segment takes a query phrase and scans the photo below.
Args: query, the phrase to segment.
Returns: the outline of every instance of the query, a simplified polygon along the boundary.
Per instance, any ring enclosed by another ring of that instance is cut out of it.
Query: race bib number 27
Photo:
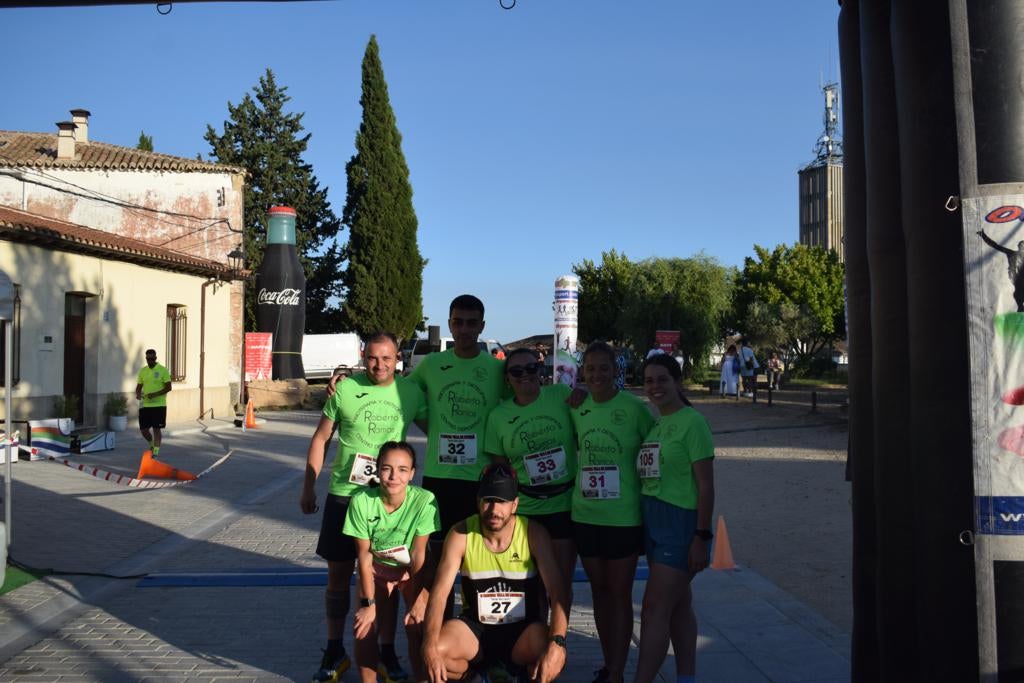
[[[522,621],[526,614],[525,592],[495,592],[493,593],[478,593],[478,620],[483,624],[507,624]]]
[[[438,463],[453,465],[471,465],[476,463],[477,459],[476,434],[439,434]]]

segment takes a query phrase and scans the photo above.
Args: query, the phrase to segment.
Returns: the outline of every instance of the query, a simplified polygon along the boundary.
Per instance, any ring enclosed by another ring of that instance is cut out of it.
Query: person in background
[[[697,623],[692,604],[691,582],[694,576],[708,566],[710,557],[711,525],[715,496],[713,470],[714,449],[710,429],[704,417],[692,408],[682,391],[680,368],[669,356],[657,356],[646,361],[643,370],[645,394],[657,410],[659,418],[640,447],[636,464],[641,483],[641,501],[645,532],[645,549],[650,572],[643,599],[638,664],[634,682],[651,683],[657,678],[671,640],[676,663],[677,683],[695,683]]]
[[[741,345],[739,353],[741,367],[740,372],[743,385],[743,389],[745,397],[753,397],[756,390],[756,384],[758,371],[760,365],[752,348],[750,348],[748,340],[745,337],[740,340]]]
[[[731,344],[727,349],[721,363],[720,384],[720,395],[723,397],[727,395],[732,396],[739,396],[740,362],[735,344]]]
[[[136,399],[142,401],[142,406],[139,411],[139,424],[141,433],[148,443],[153,458],[158,457],[162,441],[162,429],[166,427],[167,394],[173,389],[168,369],[157,362],[157,354],[155,349],[146,349],[145,354],[146,365],[139,371],[135,391]]]
[[[769,389],[774,390],[779,390],[781,377],[783,370],[783,366],[777,352],[773,350],[767,364],[767,378]]]

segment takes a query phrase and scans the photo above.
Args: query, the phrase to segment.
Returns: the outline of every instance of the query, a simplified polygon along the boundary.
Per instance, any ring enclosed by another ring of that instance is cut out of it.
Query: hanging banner
[[[553,309],[554,313],[554,343],[552,348],[553,382],[566,384],[576,387],[577,367],[576,351],[578,324],[578,278],[573,275],[564,275],[555,280],[555,285]]]
[[[245,336],[245,382],[264,380],[270,380],[272,376],[273,356],[273,334],[266,332],[247,332]]]
[[[655,333],[655,340],[656,346],[666,353],[671,353],[675,347],[677,349],[680,341],[680,332],[677,330],[657,330]]]
[[[971,365],[972,410],[977,533],[1008,535],[1024,533],[1024,195],[965,199],[963,204],[966,287]]]

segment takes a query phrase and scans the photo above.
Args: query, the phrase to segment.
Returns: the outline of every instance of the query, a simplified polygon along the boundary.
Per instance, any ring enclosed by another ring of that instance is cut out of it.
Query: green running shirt
[[[145,364],[138,374],[137,383],[142,385],[142,391],[143,395],[156,392],[162,390],[167,382],[171,381],[169,372],[165,366],[158,363],[152,368]],[[142,407],[165,407],[167,404],[167,393],[155,397],[143,399]]]
[[[396,566],[407,566],[411,564],[411,552],[415,538],[428,535],[440,529],[440,518],[434,495],[429,491],[413,485],[408,485],[404,502],[392,513],[387,512],[381,499],[380,488],[362,488],[351,497],[343,530],[345,535],[370,541],[370,548],[376,562],[383,565]]]
[[[488,413],[501,401],[506,388],[503,371],[505,364],[486,353],[480,353],[472,359],[463,359],[456,356],[453,349],[427,355],[414,369],[408,377],[426,393],[429,415],[428,446],[423,475],[430,477],[476,481],[486,461],[483,444]]]
[[[590,395],[570,414],[578,436],[578,469],[572,499],[572,520],[582,523],[607,526],[638,526],[643,523],[640,501],[640,481],[636,467],[636,458],[641,443],[654,424],[654,417],[643,400],[628,392],[620,390],[612,399],[598,404]]]
[[[373,384],[365,373],[359,373],[337,384],[337,390],[324,406],[323,415],[338,424],[338,449],[332,464],[329,493],[340,496],[349,496],[368,484],[371,476],[376,475],[376,458],[381,445],[388,441],[404,441],[408,425],[415,420],[426,417],[426,406],[423,394],[417,385],[402,377],[396,377],[393,383],[384,387]]]
[[[697,461],[714,457],[714,448],[710,429],[704,417],[692,407],[685,407],[670,415],[659,418],[641,446],[637,459],[637,469],[641,478],[641,493],[685,509],[696,509],[698,500],[697,486],[692,474],[692,464]]]
[[[540,396],[527,406],[520,406],[511,398],[504,401],[491,412],[488,418],[484,451],[489,454],[507,457],[516,472],[520,485],[540,487],[561,484],[572,480],[576,471],[576,444],[569,406],[565,402],[572,390],[567,384],[541,386]],[[520,490],[518,514],[525,515],[551,514],[571,510],[572,487],[562,493],[546,499],[532,497]]]
[[[479,514],[465,520],[467,531],[466,548],[461,567],[462,613],[486,626],[508,624],[526,620],[531,622],[540,620],[545,591],[530,550],[528,539],[529,520],[516,515],[510,523],[515,525],[511,543],[503,552],[493,553],[486,547],[481,531]]]

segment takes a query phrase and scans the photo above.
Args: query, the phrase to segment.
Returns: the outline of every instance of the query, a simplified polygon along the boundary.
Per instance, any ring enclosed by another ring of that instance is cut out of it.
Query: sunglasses
[[[483,468],[480,478],[494,474],[498,474],[507,477],[516,477],[517,475],[511,467],[503,463],[492,463]]]
[[[506,370],[510,376],[518,378],[527,375],[537,375],[542,365],[536,362],[535,362],[510,367]]]

